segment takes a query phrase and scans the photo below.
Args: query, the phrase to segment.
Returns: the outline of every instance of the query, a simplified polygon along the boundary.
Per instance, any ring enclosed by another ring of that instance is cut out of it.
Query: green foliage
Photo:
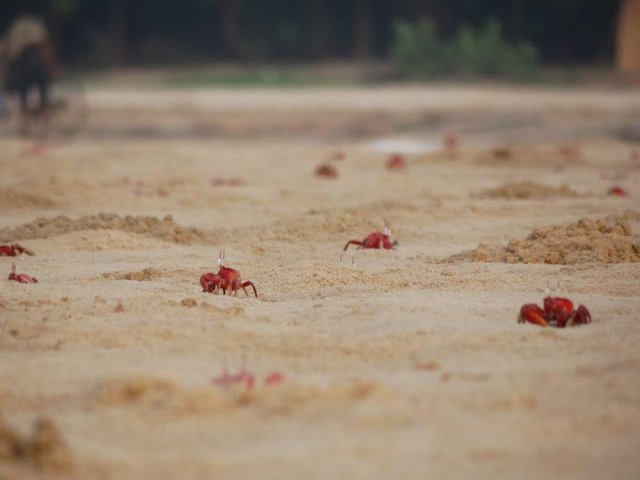
[[[456,75],[469,78],[478,77],[528,77],[535,73],[538,65],[537,50],[530,44],[511,45],[505,38],[500,23],[495,19],[489,19],[484,26],[476,29],[463,25],[449,41],[438,36],[433,22],[427,19],[421,19],[414,24],[402,21],[395,21],[393,28],[393,37],[390,53],[398,71],[403,76],[416,79],[435,78],[450,75]]]
[[[59,16],[63,18],[71,17],[78,7],[78,0],[52,0],[51,4],[55,13]]]
[[[445,44],[437,35],[434,23],[430,20],[422,18],[415,24],[397,20],[393,25],[393,38],[390,51],[391,57],[400,73],[411,78],[422,78],[433,77],[443,73],[446,65]]]

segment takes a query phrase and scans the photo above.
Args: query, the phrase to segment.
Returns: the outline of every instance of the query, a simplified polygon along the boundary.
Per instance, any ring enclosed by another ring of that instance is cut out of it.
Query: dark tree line
[[[302,61],[337,58],[370,59],[387,55],[394,19],[416,19],[423,16],[433,19],[443,36],[453,32],[463,24],[479,25],[492,16],[501,22],[511,40],[528,40],[536,46],[544,62],[574,63],[610,60],[613,56],[616,20],[621,0],[232,0],[7,0],[0,2],[0,29],[4,31],[14,16],[25,11],[44,16],[64,60],[90,64],[164,63],[222,60],[271,60]]]

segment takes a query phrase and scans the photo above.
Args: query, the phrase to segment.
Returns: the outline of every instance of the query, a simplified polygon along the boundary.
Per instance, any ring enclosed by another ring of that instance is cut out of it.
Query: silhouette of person
[[[23,122],[22,133],[30,131],[32,120],[39,120],[45,127],[48,122],[49,114],[49,92],[52,79],[62,71],[44,23],[40,18],[29,16],[19,16],[11,25],[5,35],[0,52],[2,57],[5,73],[5,87],[10,93],[19,95],[21,113]],[[33,108],[29,103],[29,94],[35,87],[39,97],[37,107]]]

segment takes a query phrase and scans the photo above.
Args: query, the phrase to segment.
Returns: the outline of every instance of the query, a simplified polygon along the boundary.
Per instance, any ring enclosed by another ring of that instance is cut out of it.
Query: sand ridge
[[[472,195],[477,198],[494,198],[517,199],[542,199],[558,197],[574,197],[579,196],[577,192],[565,184],[555,187],[542,184],[537,182],[527,181],[509,182],[495,188],[481,191]]]
[[[37,472],[51,472],[59,474],[69,473],[73,468],[72,454],[68,445],[53,421],[47,417],[42,417],[37,420],[33,426],[33,433],[24,436],[14,430],[0,418],[0,461],[26,465],[33,467]]]
[[[640,211],[634,210],[624,214],[595,219],[584,218],[575,223],[559,226],[539,227],[535,229],[523,240],[512,240],[505,247],[486,245],[481,245],[474,250],[449,257],[448,262],[469,261],[519,263],[571,264],[593,262],[615,263],[640,262],[640,234],[632,232],[630,221],[640,221]]]
[[[583,162],[578,153],[567,154],[556,148],[542,148],[529,145],[513,145],[511,146],[503,146],[477,152],[475,156],[475,161],[477,165],[498,167],[507,165],[517,167],[565,167],[571,164],[577,164]]]
[[[163,417],[164,421],[197,414],[218,415],[228,415],[243,409],[257,410],[259,415],[289,415],[298,410],[329,401],[338,404],[350,404],[352,400],[359,401],[377,399],[387,401],[394,394],[376,383],[352,382],[324,387],[308,387],[289,384],[277,389],[264,385],[259,379],[256,386],[250,389],[243,385],[234,385],[227,388],[216,387],[196,388],[185,387],[167,379],[151,377],[109,378],[100,383],[90,395],[88,403],[103,408],[135,408],[140,414]]]
[[[28,239],[46,238],[71,232],[87,230],[119,230],[161,239],[168,242],[183,243],[201,242],[205,241],[205,235],[199,230],[195,228],[187,228],[177,225],[169,214],[162,219],[149,216],[128,216],[122,217],[116,214],[101,213],[97,215],[84,216],[74,220],[64,215],[49,218],[41,217],[30,223],[14,228],[3,228],[0,232],[0,241],[8,241]]]
[[[32,208],[47,209],[57,206],[57,202],[46,196],[26,190],[22,190],[14,187],[2,187],[0,190],[0,208],[4,210],[27,208]]]

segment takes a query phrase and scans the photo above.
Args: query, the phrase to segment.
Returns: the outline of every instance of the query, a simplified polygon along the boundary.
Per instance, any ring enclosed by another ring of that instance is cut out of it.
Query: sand
[[[637,93],[552,89],[537,92],[491,87],[451,89],[412,86],[403,88],[278,92],[236,91],[167,92],[89,91],[93,123],[79,138],[49,146],[44,156],[24,155],[28,144],[11,136],[0,137],[0,230],[0,243],[19,242],[37,255],[0,259],[0,272],[8,273],[14,260],[19,271],[38,277],[38,285],[0,280],[0,478],[157,479],[412,478],[638,478],[640,474],[640,352],[640,176],[629,156],[640,146],[615,136],[621,118],[637,113]],[[546,289],[590,308],[593,324],[560,330],[516,323],[522,303],[541,303]],[[260,298],[201,293],[199,275],[216,270],[219,249],[225,248],[227,265],[255,284]],[[447,126],[459,127],[461,146],[457,152],[405,152],[406,168],[392,172],[384,167],[390,153],[377,150],[378,133],[404,144],[436,145]],[[388,218],[397,250],[342,250],[346,242],[382,228]],[[212,382],[224,372],[253,374],[253,389],[240,382],[223,387]],[[214,125],[216,130],[171,129],[179,112],[183,123]],[[316,177],[315,167],[328,162],[339,172],[334,179]],[[517,128],[501,127],[524,112],[537,120]],[[630,192],[623,198],[606,195],[614,180]],[[340,120],[329,129],[321,124],[334,115]],[[272,373],[282,373],[284,381],[270,383]],[[446,120],[434,127],[433,114]],[[412,120],[400,130],[397,121]]]
[[[565,184],[555,187],[542,184],[530,181],[523,181],[519,182],[509,182],[496,188],[488,189],[474,195],[479,198],[493,198],[516,199],[541,199],[557,197],[575,197],[579,194]]]
[[[7,425],[4,421],[0,422],[0,460],[9,463],[27,464],[33,470],[65,474],[70,473],[72,469],[71,455],[68,446],[55,425],[50,419],[45,417],[37,420],[34,426],[32,434],[24,437]]]
[[[565,226],[560,225],[535,228],[524,240],[512,240],[505,247],[486,245],[481,245],[472,251],[452,256],[448,260],[454,263],[461,260],[489,262],[562,264],[591,263],[629,263],[640,262],[640,234],[634,234],[629,220],[640,221],[640,211],[628,211],[623,215],[617,215],[593,220],[586,218]]]

